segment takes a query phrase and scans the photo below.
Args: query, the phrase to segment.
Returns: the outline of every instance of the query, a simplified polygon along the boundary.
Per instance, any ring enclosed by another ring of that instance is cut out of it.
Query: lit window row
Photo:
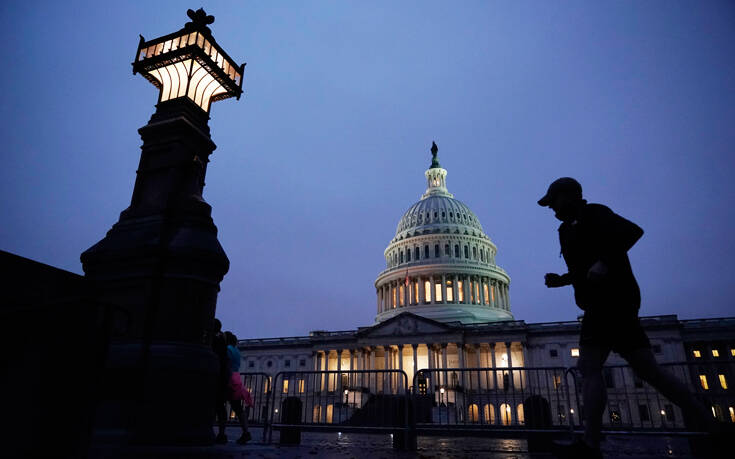
[[[461,258],[474,260],[489,264],[493,263],[491,248],[486,248],[474,246],[454,244],[453,250],[451,244],[444,244],[443,247],[439,244],[434,244],[433,248],[429,245],[424,245],[423,248],[416,246],[412,249],[398,250],[391,252],[388,256],[386,261],[388,269],[401,264],[424,259],[439,258],[443,257],[448,258]]]
[[[444,296],[446,295],[446,302],[455,303],[483,304],[508,310],[507,293],[507,288],[503,285],[490,280],[456,280],[456,294],[455,291],[455,281],[451,279],[445,279],[445,289],[440,279],[435,280],[433,287],[430,280],[421,280],[411,279],[406,282],[394,283],[378,290],[378,304],[381,312],[390,309],[411,305],[428,304],[432,303],[432,298],[435,303],[445,302]],[[423,301],[419,294],[419,288],[423,290]]]
[[[701,358],[702,354],[700,350],[696,349],[695,349],[691,351],[695,359],[696,358]],[[711,353],[713,357],[720,357],[719,349],[713,349],[712,348]],[[735,357],[735,348],[730,348],[731,356]]]

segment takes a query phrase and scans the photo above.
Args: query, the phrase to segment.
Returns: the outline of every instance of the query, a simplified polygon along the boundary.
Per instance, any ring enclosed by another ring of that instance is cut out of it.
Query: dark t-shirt
[[[635,224],[612,212],[608,207],[598,204],[589,204],[585,203],[577,219],[572,222],[564,222],[559,228],[561,250],[569,271],[568,275],[575,291],[575,300],[578,306],[587,312],[604,315],[620,312],[637,312],[640,306],[640,291],[627,256],[627,252],[643,234],[643,230]],[[608,272],[601,281],[593,281],[587,279],[588,270],[598,261],[602,261],[607,266]]]

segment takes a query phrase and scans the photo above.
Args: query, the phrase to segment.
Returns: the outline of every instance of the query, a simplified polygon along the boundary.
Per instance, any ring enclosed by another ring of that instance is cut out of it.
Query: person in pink
[[[248,430],[248,420],[250,407],[254,406],[250,392],[243,386],[241,376],[239,372],[242,357],[237,345],[237,337],[229,331],[224,334],[227,342],[227,353],[230,365],[231,373],[228,394],[228,398],[231,408],[236,414],[240,422],[243,432],[241,436],[237,441],[240,444],[246,444],[252,437]]]

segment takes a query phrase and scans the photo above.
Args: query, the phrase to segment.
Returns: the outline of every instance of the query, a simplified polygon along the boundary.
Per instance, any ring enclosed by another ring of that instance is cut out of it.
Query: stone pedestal
[[[160,103],[148,124],[139,130],[143,142],[140,162],[130,207],[122,212],[119,220],[103,239],[82,254],[83,269],[96,299],[119,306],[113,326],[117,337],[110,348],[96,415],[95,436],[113,441],[150,444],[211,444],[215,386],[218,362],[210,347],[211,333],[219,285],[229,266],[229,261],[217,238],[217,230],[211,218],[211,209],[202,197],[208,157],[216,147],[210,139],[207,114],[186,97]]]

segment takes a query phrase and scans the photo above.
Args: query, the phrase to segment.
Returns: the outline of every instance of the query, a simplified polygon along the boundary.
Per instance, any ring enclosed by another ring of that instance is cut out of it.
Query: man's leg
[[[593,448],[599,448],[602,419],[607,397],[605,385],[603,380],[602,367],[610,352],[610,348],[605,348],[594,345],[583,345],[580,350],[580,358],[577,366],[582,375],[582,391],[584,407],[583,413],[585,425],[584,443]]]
[[[714,424],[712,416],[705,406],[698,402],[684,384],[672,375],[664,371],[658,364],[650,348],[646,347],[634,350],[623,356],[629,363],[637,375],[647,382],[669,400],[679,406],[683,411],[685,415],[693,417],[697,424],[707,428]]]

